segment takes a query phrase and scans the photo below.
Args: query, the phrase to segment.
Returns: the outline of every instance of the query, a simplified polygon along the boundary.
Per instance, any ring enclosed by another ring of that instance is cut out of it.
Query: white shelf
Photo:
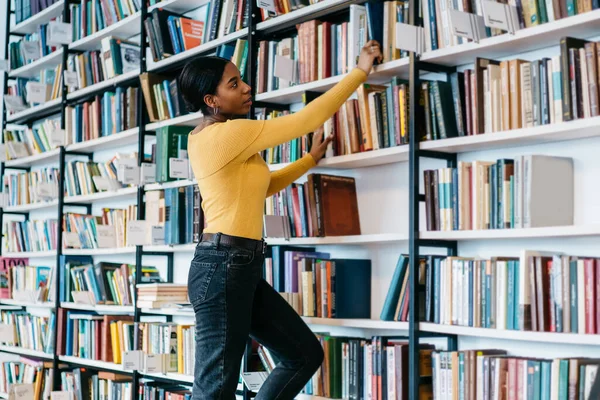
[[[378,65],[374,66],[371,74],[369,74],[368,81],[371,83],[388,83],[393,77],[398,76],[403,76],[408,78],[409,68],[409,57],[405,57],[400,59],[388,62]]]
[[[94,305],[78,303],[70,302],[62,302],[61,307],[66,309],[92,311],[101,314],[129,314],[134,312],[133,306],[110,305],[98,304]]]
[[[401,234],[365,234],[367,235],[344,236],[318,237],[296,238],[291,238],[287,240],[279,238],[266,238],[265,240],[268,245],[354,245],[352,244],[361,245],[391,243],[406,241],[408,240],[407,235]]]
[[[43,163],[48,162],[57,161],[61,150],[57,148],[52,150],[41,153],[15,159],[9,160],[5,162],[6,167],[30,167],[34,165]]]
[[[324,397],[319,396],[309,395],[301,393],[302,394],[298,394],[295,398],[295,400],[332,400],[332,399]]]
[[[390,321],[385,321],[369,319],[346,319],[324,318],[302,317],[307,325],[325,326],[334,327],[342,327],[353,328],[391,330],[408,330],[408,322]]]
[[[121,372],[130,372],[122,368],[124,367],[120,364],[96,360],[70,356],[59,356],[59,360],[77,365],[87,366],[91,368],[97,368],[103,370],[107,370]]]
[[[306,6],[296,10],[267,20],[256,25],[256,30],[261,31],[283,24],[291,22],[299,18],[312,15],[311,14],[331,8],[338,7],[345,5],[348,6],[356,1],[342,0],[325,0],[317,3]]]
[[[92,256],[109,255],[135,254],[137,248],[133,246],[128,247],[114,248],[108,248],[86,249],[63,249],[62,254],[65,255],[88,255]]]
[[[11,29],[11,33],[18,33],[27,34],[36,32],[39,26],[47,23],[51,20],[61,15],[63,11],[64,0],[60,0],[40,12],[21,22]]]
[[[147,68],[148,72],[162,70],[174,64],[206,52],[240,38],[247,36],[248,32],[248,28],[243,28],[243,29],[209,42],[203,44],[194,48],[178,54],[168,57],[157,62],[153,62],[151,56],[147,58]]]
[[[306,91],[311,91],[324,92],[330,89],[343,79],[346,75],[344,74],[323,79],[307,83],[301,84],[259,94],[255,95],[255,100],[258,101],[282,104],[289,104],[302,102],[303,93]]]
[[[600,137],[600,117],[593,117],[566,122],[499,132],[422,142],[420,148],[426,150],[432,150],[455,153],[464,152],[495,149],[504,147],[521,146],[554,142],[566,141],[596,137]]]
[[[10,206],[4,207],[4,212],[10,213],[13,212],[17,213],[18,212],[26,212],[43,209],[55,207],[58,205],[58,200],[56,199],[49,202],[43,202],[28,204],[14,206]]]
[[[173,126],[185,126],[194,127],[198,125],[203,116],[201,112],[194,113],[185,115],[171,119],[162,120],[160,121],[151,123],[146,125],[146,131],[155,131],[162,127]]]
[[[552,46],[558,46],[561,38],[565,36],[575,37],[584,39],[597,36],[600,26],[600,9],[529,28],[517,31],[514,35],[506,34],[484,39],[477,43],[472,42],[424,53],[420,60],[445,65],[462,65],[474,62],[475,57],[491,58],[495,59],[529,51],[546,48]]]
[[[171,252],[175,253],[180,252],[191,252],[195,251],[196,243],[190,243],[192,244],[172,245],[154,245],[156,246],[148,245],[143,247],[143,252]]]
[[[4,399],[8,399],[9,397],[10,396],[6,393],[0,392],[0,398]]]
[[[160,190],[171,188],[176,188],[189,186],[194,185],[197,183],[195,180],[183,179],[185,180],[180,180],[162,183],[156,183],[148,184],[144,186],[145,191]]]
[[[80,98],[92,93],[94,93],[104,89],[110,88],[120,83],[133,79],[139,75],[139,71],[130,71],[130,72],[120,75],[114,77],[101,82],[96,83],[81,89],[75,91],[68,94],[67,97],[68,100],[72,100]]]
[[[194,313],[193,309],[186,308],[182,309],[178,308],[142,308],[141,311],[143,314],[162,315],[166,315],[184,317],[195,317],[195,313]]]
[[[13,306],[17,306],[37,308],[46,308],[50,309],[54,308],[54,303],[52,302],[29,302],[12,299],[0,299],[0,304],[10,305]]]
[[[153,373],[149,374],[147,373],[143,373],[143,376],[147,378],[169,379],[170,380],[182,383],[193,384],[194,380],[194,375],[187,375],[175,373],[163,373],[165,374],[157,373]]]
[[[137,187],[127,187],[112,191],[105,191],[91,194],[87,195],[67,196],[64,199],[64,203],[74,204],[79,203],[87,204],[102,201],[108,199],[115,199],[121,197],[135,197],[137,194]]]
[[[22,120],[31,117],[35,117],[37,114],[54,109],[54,108],[59,109],[61,104],[61,97],[56,99],[52,100],[34,107],[29,108],[7,116],[7,122],[12,122]]]
[[[16,252],[9,252],[2,254],[2,257],[9,258],[37,258],[56,257],[56,250],[50,250],[50,251]]]
[[[42,351],[33,350],[20,347],[3,345],[0,345],[0,352],[4,352],[26,356],[49,360],[53,359],[53,355]]]
[[[93,50],[98,48],[102,40],[103,39],[110,36],[115,36],[123,39],[127,39],[133,36],[140,34],[140,24],[141,12],[139,11],[122,20],[117,22],[98,32],[92,34],[70,44],[69,45],[69,49],[74,50]]]
[[[14,78],[20,77],[27,78],[34,77],[38,76],[41,71],[48,69],[54,69],[58,65],[62,63],[63,48],[61,47],[53,52],[41,58],[19,68],[9,71],[9,77]]]
[[[600,345],[600,335],[564,333],[524,331],[478,328],[448,325],[442,325],[430,323],[420,323],[420,331],[466,336],[520,341],[532,342],[570,344],[585,345]]]
[[[158,8],[182,14],[191,10],[198,8],[210,1],[202,0],[167,0],[148,7],[148,14],[154,9]]]
[[[594,224],[588,225],[578,225],[534,228],[512,229],[468,230],[462,231],[423,231],[419,234],[421,239],[443,240],[474,240],[497,239],[518,239],[541,238],[558,238],[579,237],[600,236],[600,225]]]
[[[66,151],[91,152],[101,150],[117,148],[131,144],[137,143],[138,141],[139,128],[133,128],[128,130],[117,133],[111,135],[98,138],[78,143],[71,144],[66,147]]]

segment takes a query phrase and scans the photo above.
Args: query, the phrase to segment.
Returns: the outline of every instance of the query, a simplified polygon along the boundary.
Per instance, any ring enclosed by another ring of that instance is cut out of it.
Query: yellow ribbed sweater
[[[316,163],[310,154],[282,169],[272,173],[264,161],[258,153],[314,131],[325,123],[336,112],[367,77],[365,71],[355,68],[334,87],[310,103],[299,112],[270,120],[231,120],[221,123],[215,123],[194,134],[190,134],[188,140],[188,152],[193,172],[197,181],[202,198],[202,205],[207,225],[204,232],[211,233],[218,233],[260,240],[262,236],[264,199],[283,189],[307,172]]]

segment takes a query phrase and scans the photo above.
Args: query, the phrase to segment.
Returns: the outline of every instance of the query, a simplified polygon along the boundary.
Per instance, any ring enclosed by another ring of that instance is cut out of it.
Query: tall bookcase
[[[580,223],[570,227],[467,231],[424,231],[421,219],[423,197],[420,185],[422,166],[441,161],[453,169],[461,156],[478,152],[525,146],[544,146],[548,143],[580,139],[599,147],[598,117],[532,128],[424,142],[414,140],[422,122],[417,113],[421,73],[449,74],[476,57],[502,57],[556,47],[563,36],[591,37],[600,36],[600,10],[589,12],[504,35],[424,53],[420,56],[410,51],[409,57],[376,66],[369,80],[378,83],[387,82],[393,76],[401,76],[409,80],[409,145],[322,160],[319,167],[348,171],[402,165],[396,169],[384,172],[374,191],[399,182],[404,186],[398,207],[406,208],[400,229],[387,229],[353,237],[301,238],[288,240],[272,239],[268,243],[328,246],[343,255],[354,246],[369,247],[365,254],[375,259],[378,252],[407,252],[410,257],[410,293],[417,295],[410,304],[409,323],[378,321],[380,303],[372,309],[372,320],[305,319],[319,330],[330,329],[359,336],[372,332],[393,332],[409,339],[409,399],[419,398],[419,343],[428,340],[441,340],[441,347],[450,350],[459,350],[462,337],[492,341],[502,348],[507,340],[518,344],[547,343],[578,348],[575,355],[584,355],[581,350],[600,345],[600,335],[512,331],[431,324],[419,321],[419,302],[424,300],[417,281],[419,256],[431,252],[456,256],[463,250],[473,255],[483,250],[478,244],[484,241],[509,241],[509,253],[522,246],[520,241],[536,240],[551,248],[567,238],[567,245],[587,254],[597,252],[588,239],[600,237],[600,224],[583,224],[584,217],[579,217]],[[94,48],[104,36],[138,36],[141,44],[141,59],[139,73],[173,71],[195,57],[213,52],[219,45],[244,37],[248,42],[248,83],[255,89],[258,42],[302,22],[345,11],[351,5],[365,2],[352,0],[325,0],[264,22],[259,22],[259,11],[254,1],[249,1],[249,27],[151,65],[147,61],[146,32],[143,23],[150,8],[143,1],[141,10],[125,19],[20,69],[35,72],[48,65],[62,64],[65,71],[69,53]],[[193,125],[200,115],[191,115],[149,124],[142,90],[138,94],[138,128],[85,143],[71,145],[37,155],[1,163],[0,176],[7,169],[23,169],[45,163],[56,163],[60,169],[59,189],[64,187],[65,160],[70,157],[92,157],[95,151],[137,144],[138,164],[142,163],[146,141],[157,127],[173,124]],[[138,246],[130,248],[74,251],[62,249],[62,229],[57,229],[58,250],[44,254],[3,254],[4,257],[55,257],[58,268],[62,256],[75,255],[134,257],[138,281],[144,257],[156,257],[166,268],[166,281],[173,282],[175,275],[175,255],[182,254],[181,260],[190,259],[195,245],[167,246]],[[65,128],[66,105],[116,86],[138,81],[138,73],[130,73],[69,93],[63,80],[61,98],[8,117],[4,107],[3,129],[13,123],[26,123],[60,113],[61,128]],[[117,371],[132,375],[134,392],[141,378],[168,383],[191,384],[193,377],[174,374],[145,374],[135,371],[124,371],[120,365],[88,360],[44,354],[3,346],[0,351],[26,355],[52,360],[56,372],[60,363],[100,370]],[[83,207],[91,214],[93,204],[105,200],[118,201],[127,196],[135,196],[138,220],[144,218],[144,190],[164,186],[154,184],[119,190],[115,193],[66,198],[60,189],[57,201],[44,204],[61,222],[66,207]],[[339,76],[257,95],[250,117],[254,115],[254,106],[277,104],[277,107],[301,102],[302,93],[309,91],[323,92],[340,80]],[[8,54],[8,37],[18,35],[61,14],[68,23],[70,1],[61,0],[15,27],[7,24],[5,54]],[[148,315],[164,315],[169,322],[175,317],[194,317],[175,313],[161,314],[161,310],[142,310],[134,303],[133,307],[94,306],[92,310],[101,313],[121,313],[133,315],[136,322]],[[187,0],[166,0],[157,6],[182,12],[198,6]],[[7,215],[27,216],[38,206],[3,208],[0,213],[0,226]],[[417,0],[410,0],[410,25],[420,25]],[[391,276],[383,267],[377,286],[385,291]],[[55,302],[49,308],[75,307],[59,303],[60,282],[55,281]],[[54,373],[54,389],[59,390],[60,376]],[[5,75],[5,94],[7,79],[18,74],[12,70]],[[579,237],[584,241],[584,248],[572,244]],[[253,395],[245,389],[239,389],[246,399]],[[362,203],[376,203],[376,194]],[[10,15],[12,1],[7,1],[6,12]],[[57,327],[54,333],[54,348],[58,337]],[[377,178],[377,172],[367,178]],[[568,348],[560,354],[570,354]],[[177,270],[188,269],[186,264]]]

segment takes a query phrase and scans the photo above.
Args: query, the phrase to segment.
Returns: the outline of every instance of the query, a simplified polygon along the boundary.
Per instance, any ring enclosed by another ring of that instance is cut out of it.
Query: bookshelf
[[[311,237],[268,240],[269,245],[322,246],[340,256],[369,257],[377,267],[373,285],[371,319],[347,319],[303,317],[306,323],[317,332],[340,329],[359,333],[380,332],[409,337],[409,365],[419,365],[419,342],[432,338],[447,340],[446,350],[477,346],[481,342],[502,347],[508,342],[517,355],[525,346],[537,344],[562,346],[566,355],[571,346],[593,350],[600,344],[600,335],[509,330],[437,324],[420,321],[417,310],[423,296],[414,277],[418,272],[417,258],[432,251],[450,256],[513,253],[522,247],[537,246],[550,250],[563,245],[575,254],[599,253],[589,248],[600,235],[600,222],[595,205],[588,198],[580,213],[592,213],[592,218],[576,214],[576,224],[571,226],[513,229],[438,231],[424,231],[421,186],[422,169],[441,164],[455,169],[459,161],[480,157],[491,160],[523,151],[560,154],[562,146],[580,146],[585,161],[575,169],[588,183],[595,167],[587,146],[598,149],[600,116],[552,124],[423,142],[411,140],[409,144],[323,159],[317,167],[318,171],[338,171],[356,177],[359,191],[370,193],[359,199],[362,223],[372,228],[357,236]],[[143,2],[140,10],[108,27],[62,47],[50,54],[20,68],[6,72],[5,79],[35,77],[40,71],[60,65],[66,68],[68,55],[99,49],[104,39],[114,36],[140,43],[141,57],[140,68],[70,92],[63,81],[61,97],[11,115],[3,110],[4,129],[11,123],[28,124],[50,115],[60,114],[61,129],[66,127],[66,106],[81,103],[112,89],[139,83],[138,76],[146,72],[171,74],[196,56],[214,53],[220,46],[242,39],[248,40],[248,75],[251,86],[255,88],[258,41],[287,32],[298,24],[314,19],[346,12],[351,4],[364,4],[355,0],[326,0],[259,22],[257,5],[249,0],[249,26],[156,62],[151,57],[143,21],[156,8],[184,14],[207,3],[188,0],[166,0],[150,6]],[[408,80],[409,94],[409,137],[415,138],[423,122],[416,113],[421,76],[430,71],[443,75],[471,64],[475,57],[504,58],[525,54],[553,53],[562,37],[596,38],[600,27],[600,10],[594,10],[507,34],[417,54],[375,66],[368,80],[372,84],[388,84],[393,76]],[[137,98],[137,127],[103,137],[66,145],[46,152],[3,162],[0,168],[3,177],[7,169],[25,170],[42,165],[59,165],[61,177],[59,188],[64,185],[65,162],[74,157],[92,159],[97,154],[135,148],[138,166],[144,161],[143,156],[158,130],[171,126],[194,127],[203,116],[198,112],[150,123],[141,89]],[[0,224],[10,217],[42,213],[43,218],[62,219],[67,209],[90,211],[108,204],[136,204],[138,220],[144,218],[144,195],[149,191],[194,186],[193,178],[163,183],[153,183],[86,195],[66,196],[62,193],[51,201],[2,208]],[[89,249],[64,249],[59,245],[55,251],[3,253],[4,258],[31,258],[36,263],[54,259],[57,268],[63,257],[91,256],[98,260],[111,259],[134,263],[137,276],[141,275],[141,266],[157,259],[166,267],[168,281],[174,281],[174,265],[187,263],[195,249],[195,243],[174,245],[152,245]],[[130,306],[81,304],[59,301],[59,282],[55,282],[57,288],[54,302],[37,303],[7,299],[0,300],[0,304],[30,308],[89,311],[101,315],[129,315],[137,322],[147,318],[164,317],[166,321],[194,319],[190,309],[164,308],[153,309]],[[142,379],[189,386],[194,381],[191,376],[173,373],[147,374],[142,371],[127,371],[119,364],[83,358],[51,354],[9,346],[0,346],[0,352],[52,361],[55,370],[62,364],[131,375],[134,388]],[[409,292],[418,294],[409,304],[409,321],[381,321],[378,317],[393,270],[389,262],[401,252],[410,255]],[[256,106],[295,106],[302,103],[305,92],[323,93],[343,79],[344,74],[254,95]],[[7,34],[33,33],[38,26],[60,16],[69,20],[69,3],[61,0],[15,26],[7,28]],[[417,400],[420,380],[416,367],[409,370],[409,398]],[[576,196],[597,196],[597,192],[577,184]],[[415,0],[410,0],[411,22],[417,20]],[[60,375],[54,374],[54,390],[60,387]],[[364,205],[374,203],[382,210],[365,209]],[[288,164],[268,165],[273,172]],[[326,399],[302,394],[297,399]],[[242,388],[239,394],[248,399],[252,394]],[[60,228],[56,240],[61,244],[63,236]],[[580,168],[590,168],[592,172],[581,172]],[[581,239],[582,245],[572,244]]]

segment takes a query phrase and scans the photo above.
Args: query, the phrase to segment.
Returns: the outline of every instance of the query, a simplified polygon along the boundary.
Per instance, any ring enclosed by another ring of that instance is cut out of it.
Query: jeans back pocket
[[[193,305],[199,304],[206,300],[209,288],[218,265],[218,263],[202,262],[192,261],[188,277],[188,295],[190,303]]]

